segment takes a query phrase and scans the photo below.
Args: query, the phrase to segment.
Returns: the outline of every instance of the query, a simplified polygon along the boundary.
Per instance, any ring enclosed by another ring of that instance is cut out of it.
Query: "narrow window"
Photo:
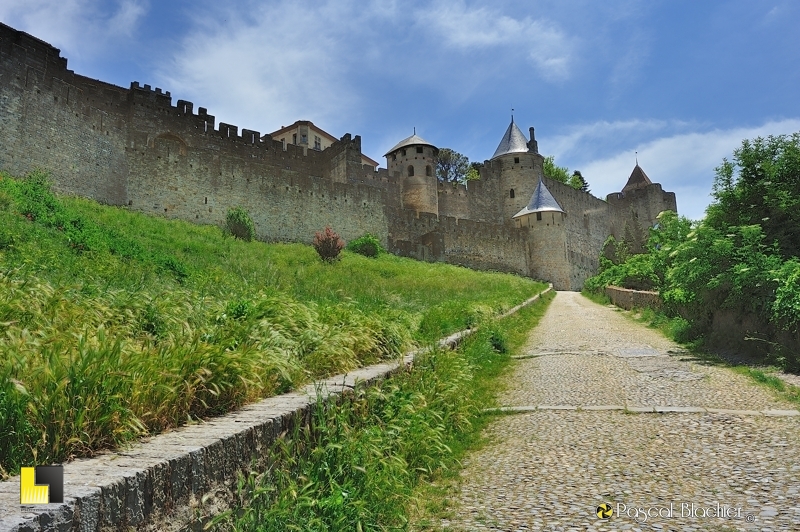
[[[538,212],[536,213],[537,221],[541,221],[542,219],[542,213],[540,212]]]
[[[521,161],[520,160],[519,157],[515,157],[514,159],[514,163],[517,164]]]
[[[293,140],[292,144],[297,145],[297,134],[295,134],[297,133],[293,134]]]
[[[510,189],[510,198],[515,198],[515,193],[514,189]]]
[[[408,166],[407,175],[410,176],[414,176],[414,167],[411,165]]]
[[[392,160],[395,161],[396,161],[397,157],[397,154],[396,153],[392,155]]]
[[[427,165],[426,168],[426,176],[432,176],[432,167],[429,165]]]
[[[306,144],[308,143],[307,139],[307,135],[306,134],[302,134],[301,137],[301,144]]]
[[[423,148],[424,147],[420,146],[416,148],[416,153],[422,154],[423,152]]]
[[[204,199],[204,204],[207,204],[208,203],[207,198],[206,196]]]

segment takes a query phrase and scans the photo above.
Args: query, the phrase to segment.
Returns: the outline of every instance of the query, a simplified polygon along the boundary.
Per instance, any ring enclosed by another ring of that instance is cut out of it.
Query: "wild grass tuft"
[[[551,296],[498,323],[486,319],[477,333],[465,341],[457,352],[438,350],[419,356],[410,369],[369,389],[360,388],[337,404],[318,402],[311,425],[303,428],[298,422],[293,432],[277,442],[272,454],[275,458],[269,468],[240,479],[240,500],[237,508],[216,518],[216,524],[224,523],[236,531],[322,530],[335,531],[407,529],[421,507],[428,514],[446,511],[444,507],[431,508],[441,486],[432,482],[457,471],[460,456],[480,443],[480,431],[490,418],[482,410],[495,402],[501,379],[511,360],[509,355],[520,347],[550,301]]]
[[[142,434],[160,431],[195,418],[223,413],[242,404],[291,389],[310,380],[397,356],[415,344],[426,343],[463,327],[480,316],[509,308],[540,290],[543,284],[514,276],[476,272],[446,265],[422,263],[383,254],[371,259],[345,250],[336,264],[322,264],[311,246],[296,244],[266,244],[226,238],[221,228],[155,218],[77,198],[53,196],[45,174],[36,173],[20,181],[0,172],[0,477],[16,473],[22,465],[62,461],[114,446]]]

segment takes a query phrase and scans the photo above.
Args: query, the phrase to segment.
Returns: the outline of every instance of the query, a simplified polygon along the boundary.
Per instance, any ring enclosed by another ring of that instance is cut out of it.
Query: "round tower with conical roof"
[[[572,289],[572,270],[569,260],[565,216],[565,211],[547,188],[542,178],[540,178],[526,206],[519,210],[513,217],[516,228],[527,228],[529,235],[527,247],[530,268],[529,275],[535,278],[550,280],[556,289],[565,290]]]
[[[437,179],[435,173],[436,159],[439,149],[414,133],[413,135],[401,141],[385,154],[389,174],[399,176],[402,189],[402,197],[403,207],[421,212],[438,213]]]
[[[512,115],[511,121],[496,150],[490,161],[493,168],[498,169],[500,194],[503,199],[502,212],[502,218],[505,223],[510,223],[514,215],[528,203],[541,175],[544,158],[538,152],[538,146],[535,139],[534,128],[530,128],[530,142],[516,124]]]

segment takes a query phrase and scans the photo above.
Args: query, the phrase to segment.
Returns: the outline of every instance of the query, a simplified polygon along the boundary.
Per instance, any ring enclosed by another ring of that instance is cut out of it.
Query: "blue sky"
[[[77,73],[126,87],[134,80],[171,91],[172,96],[207,108],[220,121],[267,133],[300,119],[311,120],[337,137],[347,132],[361,135],[363,152],[385,165],[384,152],[416,128],[419,135],[437,146],[452,148],[479,162],[491,157],[507,126],[512,108],[523,132],[534,125],[541,154],[555,156],[557,164],[581,171],[598,197],[622,189],[636,158],[650,178],[677,194],[679,212],[698,220],[709,202],[715,167],[747,138],[800,131],[800,2],[793,0],[755,1],[473,1],[453,0],[403,1],[384,0],[295,2],[285,1],[1,0],[0,20],[56,45]]]

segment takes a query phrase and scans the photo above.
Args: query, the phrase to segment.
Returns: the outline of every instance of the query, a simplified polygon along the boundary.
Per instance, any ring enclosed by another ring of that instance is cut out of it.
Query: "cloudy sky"
[[[800,2],[794,0],[662,1],[581,1],[347,0],[310,2],[239,0],[233,3],[207,0],[1,0],[0,21],[58,46],[75,72],[126,87],[134,80],[169,90],[173,96],[207,108],[220,121],[267,133],[300,119],[309,120],[338,137],[348,132],[361,135],[363,152],[385,164],[382,154],[417,128],[417,133],[438,147],[449,147],[481,162],[492,155],[510,120],[511,108],[523,132],[534,125],[541,154],[555,156],[557,164],[581,171],[598,197],[622,188],[635,163],[635,155],[650,178],[677,194],[679,211],[693,219],[701,218],[708,203],[715,167],[747,138],[800,131]]]

